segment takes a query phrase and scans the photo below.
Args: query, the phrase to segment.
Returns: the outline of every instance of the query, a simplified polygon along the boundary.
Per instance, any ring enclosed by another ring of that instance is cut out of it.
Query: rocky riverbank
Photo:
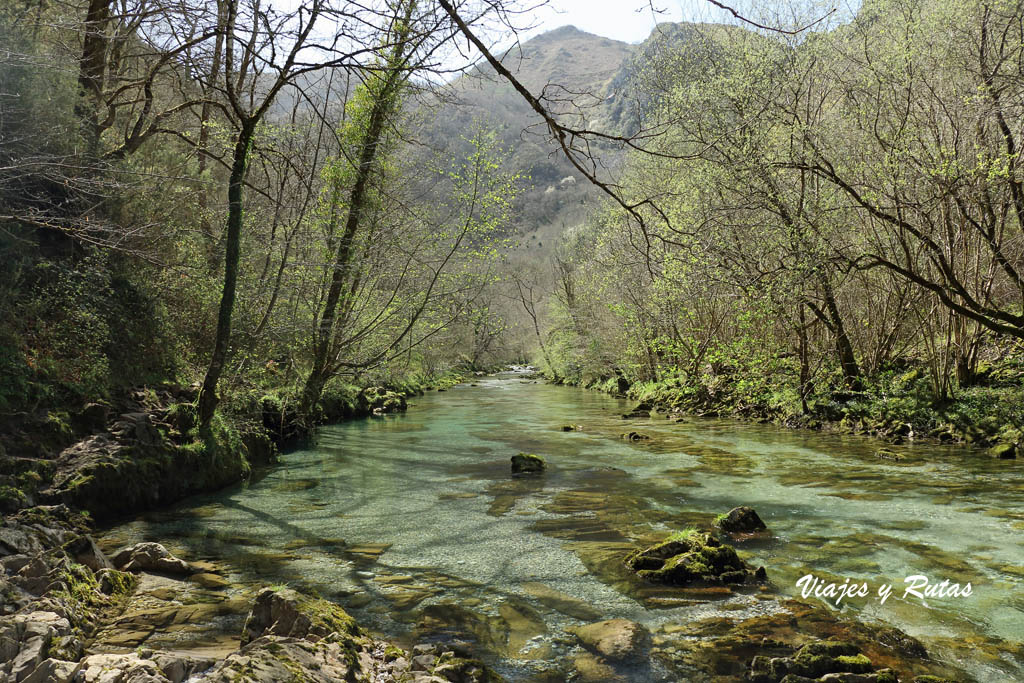
[[[651,413],[677,420],[693,417],[723,417],[777,424],[788,428],[817,430],[874,437],[896,446],[918,442],[963,444],[984,449],[992,457],[1010,461],[1024,455],[1024,428],[1020,416],[1022,401],[1019,374],[1013,374],[1012,379],[999,375],[991,380],[991,386],[976,386],[962,390],[956,398],[937,399],[924,388],[926,382],[921,370],[912,370],[902,374],[875,379],[862,391],[840,391],[816,398],[803,406],[784,390],[769,394],[754,392],[749,387],[754,383],[762,390],[763,377],[754,382],[749,378],[727,374],[703,378],[698,382],[674,378],[632,384],[622,377],[587,382],[579,381],[575,385],[638,401],[636,406],[622,417],[631,418],[650,417]]]
[[[367,635],[339,606],[285,589],[264,589],[255,597],[239,637],[202,649],[161,649],[133,644],[158,630],[165,633],[186,632],[217,614],[217,603],[195,592],[224,586],[214,566],[175,558],[157,543],[143,543],[108,557],[92,542],[84,517],[63,505],[32,508],[6,518],[0,530],[0,681],[7,683],[158,683],[252,681],[389,681],[475,683],[499,680],[488,668],[458,650],[441,645],[420,645],[408,651]]]
[[[503,679],[474,657],[465,641],[421,643],[407,649],[367,634],[340,606],[281,587],[260,589],[248,602],[247,615],[234,636],[198,642],[194,635],[239,607],[221,592],[227,587],[217,566],[175,557],[155,542],[140,543],[107,557],[92,540],[84,517],[61,505],[28,509],[5,519],[0,530],[0,676],[2,683],[132,683],[330,681],[433,683],[494,683]],[[896,630],[861,625],[797,601],[787,601],[767,615],[737,619],[715,618],[687,624],[666,624],[654,632],[625,618],[592,622],[571,631],[579,652],[561,670],[561,679],[589,683],[646,680],[700,680],[802,683],[809,681],[851,683],[940,682],[932,673],[943,673],[917,641]]]
[[[279,450],[305,438],[307,427],[302,426],[293,410],[270,395],[252,401],[228,417],[216,416],[210,434],[202,437],[197,430],[195,402],[198,386],[135,390],[114,402],[91,402],[73,414],[63,413],[29,416],[8,423],[0,441],[0,510],[9,513],[38,504],[51,505],[62,504],[89,513],[94,521],[103,522],[163,506],[194,494],[217,490],[244,480],[253,469],[275,462]],[[375,386],[356,391],[351,396],[327,395],[316,421],[331,422],[405,410],[408,396],[420,389],[395,390]]]

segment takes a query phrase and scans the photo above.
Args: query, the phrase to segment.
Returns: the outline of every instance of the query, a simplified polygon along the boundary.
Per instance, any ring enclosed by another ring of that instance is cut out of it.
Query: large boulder
[[[376,415],[380,415],[390,413],[402,412],[406,410],[407,406],[407,402],[406,398],[403,394],[389,390],[383,387],[367,387],[361,393],[359,398],[360,402],[365,402],[368,410]]]
[[[289,589],[275,590],[266,588],[258,595],[245,623],[242,639],[243,646],[265,635],[307,639],[315,641],[334,633],[356,636],[360,632],[355,622],[341,607],[322,599],[311,599]]]
[[[694,531],[675,535],[665,541],[645,549],[632,552],[625,558],[625,564],[641,578],[649,582],[676,586],[699,585],[729,585],[762,582],[767,578],[763,567],[753,571],[738,556],[734,548],[723,544],[711,535]]]
[[[358,652],[348,649],[345,643],[330,641],[311,643],[302,639],[263,636],[248,644],[240,651],[231,655],[202,676],[201,680],[208,683],[234,683],[241,680],[250,683],[276,683],[280,681],[304,681],[310,683],[330,683],[353,680],[367,680]]]
[[[80,663],[76,681],[83,683],[174,683],[163,672],[157,662],[134,654],[94,654],[83,659]]]
[[[105,569],[114,569],[110,561],[89,535],[83,535],[65,544],[64,549],[78,563],[84,565],[95,572]]]
[[[733,509],[715,521],[716,526],[726,533],[753,533],[767,531],[767,527],[754,509],[746,506],[740,506]]]
[[[611,619],[575,628],[573,632],[583,647],[605,659],[614,662],[634,661],[643,659],[651,645],[651,635],[644,626],[625,619]]]
[[[1007,443],[999,443],[989,449],[989,453],[995,458],[1000,459],[1015,459],[1017,456],[1017,447],[1015,444]]]

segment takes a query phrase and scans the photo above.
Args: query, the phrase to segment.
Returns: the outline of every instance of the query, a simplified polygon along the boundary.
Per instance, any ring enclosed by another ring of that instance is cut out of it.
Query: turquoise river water
[[[294,452],[249,485],[188,501],[106,531],[104,547],[155,539],[187,557],[222,563],[235,586],[286,584],[341,602],[361,623],[399,642],[448,637],[476,640],[500,671],[515,680],[554,678],[575,645],[566,630],[597,618],[626,617],[652,628],[723,614],[733,617],[768,613],[777,608],[778,598],[744,593],[717,600],[681,599],[670,591],[640,587],[620,568],[623,553],[689,525],[709,528],[715,516],[741,504],[755,507],[774,535],[770,541],[741,546],[741,557],[767,568],[775,596],[798,596],[797,580],[809,572],[826,581],[867,581],[873,594],[844,601],[843,616],[895,626],[920,639],[934,655],[982,681],[1024,680],[1024,544],[1024,471],[1018,461],[998,461],[970,449],[924,445],[898,448],[906,457],[896,462],[875,457],[878,441],[720,420],[622,419],[629,403],[596,393],[509,377],[487,378],[415,399],[406,414],[323,427],[315,448]],[[913,574],[973,586],[970,597],[903,598],[904,579]],[[510,478],[509,456],[521,451],[544,455],[550,470],[540,478]],[[882,605],[873,592],[882,584],[893,584],[893,595]],[[634,429],[652,437],[633,444],[618,436]],[[562,432],[562,424],[581,425],[581,431]],[[238,620],[227,619],[224,628],[238,629]]]

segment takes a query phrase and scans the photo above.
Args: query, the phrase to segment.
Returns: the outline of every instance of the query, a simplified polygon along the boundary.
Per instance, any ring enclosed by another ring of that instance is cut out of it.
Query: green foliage
[[[163,309],[156,297],[123,272],[123,267],[114,256],[96,254],[80,259],[51,260],[23,252],[18,267],[7,264],[14,278],[13,296],[0,304],[0,309],[12,324],[0,334],[0,408],[24,409],[41,404],[69,405],[76,408],[83,402],[107,396],[116,388],[144,382],[156,383],[173,377],[175,372],[174,349],[167,339]]]

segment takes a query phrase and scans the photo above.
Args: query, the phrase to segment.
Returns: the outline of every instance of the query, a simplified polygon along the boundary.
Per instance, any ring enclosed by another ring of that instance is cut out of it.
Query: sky
[[[645,39],[657,23],[668,21],[677,22],[686,20],[723,18],[714,7],[703,0],[550,0],[547,5],[530,13],[528,22],[536,27],[525,35],[528,37],[566,25],[572,25],[586,32],[626,42],[636,43]]]

